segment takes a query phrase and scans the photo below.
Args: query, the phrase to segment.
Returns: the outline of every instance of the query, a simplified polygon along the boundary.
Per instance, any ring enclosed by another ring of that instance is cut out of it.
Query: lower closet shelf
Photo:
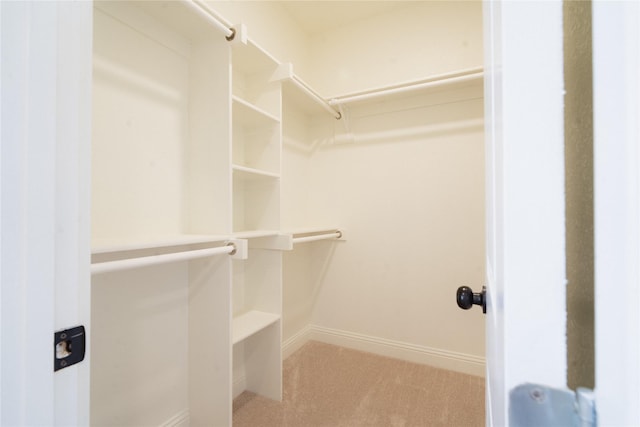
[[[233,344],[240,342],[254,334],[276,322],[280,319],[280,315],[276,314],[259,311],[250,311],[233,319],[232,336],[232,340]]]

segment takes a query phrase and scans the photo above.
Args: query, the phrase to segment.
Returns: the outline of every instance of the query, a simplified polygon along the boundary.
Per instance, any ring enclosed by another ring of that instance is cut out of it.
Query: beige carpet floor
[[[310,341],[283,362],[283,402],[277,402],[246,391],[235,399],[233,407],[233,427],[267,427],[271,426],[302,427],[325,426],[330,427],[375,426],[483,426],[485,422],[484,397],[484,378],[472,376],[380,356],[317,342]]]

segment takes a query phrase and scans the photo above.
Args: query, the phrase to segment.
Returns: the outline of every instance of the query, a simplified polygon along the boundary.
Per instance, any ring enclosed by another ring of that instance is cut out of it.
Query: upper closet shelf
[[[413,94],[414,95],[447,88],[461,87],[465,85],[482,83],[483,79],[483,67],[477,67],[434,76],[424,79],[397,84],[345,95],[333,98],[328,103],[333,106],[360,104],[381,99],[387,100],[402,97]]]
[[[337,119],[341,119],[341,113],[333,107],[322,97],[318,94],[306,83],[293,73],[293,67],[291,63],[284,63],[278,68],[275,79],[282,81],[283,98],[286,104],[289,104],[309,115],[324,114],[328,113]]]
[[[260,74],[273,71],[279,65],[278,61],[254,41],[247,37],[246,28],[242,25],[238,25],[236,37],[232,46],[232,61],[234,69],[241,71],[244,75]]]
[[[197,41],[205,40],[216,36],[220,37],[225,36],[228,40],[234,35],[235,31],[231,26],[214,11],[199,1],[189,0],[169,0],[167,1],[140,1],[130,2],[162,24],[173,29],[175,31],[190,40]],[[106,9],[114,7],[108,3],[116,4],[121,2],[105,1],[97,1],[96,4],[100,9]]]
[[[216,13],[203,3],[197,0],[180,0],[184,5],[200,16],[210,25],[222,33],[228,41],[234,40],[236,33],[236,29],[231,27],[229,23],[225,21]]]

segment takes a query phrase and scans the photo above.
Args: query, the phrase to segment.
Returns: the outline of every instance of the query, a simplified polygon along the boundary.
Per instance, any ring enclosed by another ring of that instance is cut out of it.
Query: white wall
[[[326,33],[315,34],[311,37],[309,51],[313,52],[309,59],[310,63],[308,79],[321,94],[328,97],[406,81],[415,80],[460,69],[482,66],[482,1],[415,1],[391,13],[373,16],[359,22],[334,29]]]
[[[184,285],[188,278],[188,270],[185,264],[178,264],[139,269],[105,276],[94,276],[92,280],[92,335],[99,338],[92,341],[92,368],[91,425],[161,425],[166,419],[188,407],[188,362],[187,358],[188,336],[184,333],[188,328],[187,289]]]
[[[311,137],[309,133],[310,119],[291,108],[285,108],[283,112],[283,141],[281,207],[281,224],[284,229],[298,229],[320,224],[311,224],[308,203],[311,189],[310,185],[312,173],[311,164],[314,153],[309,143]],[[311,270],[311,249],[313,244],[296,245],[295,250],[283,253],[283,338],[285,342],[307,327],[311,322],[312,308],[315,300],[314,289],[317,279]]]
[[[484,281],[484,165],[482,87],[478,84],[454,90],[350,110],[350,132],[344,133],[344,121],[324,119],[326,129],[307,140],[307,152],[285,143],[283,179],[283,226],[338,224],[347,230],[347,243],[317,243],[298,247],[285,257],[284,339],[294,337],[310,319],[314,338],[482,375],[484,352],[484,318],[479,308],[466,312],[455,306],[456,287],[466,284],[479,291]],[[418,2],[395,12],[392,16],[380,16],[311,37],[310,82],[320,93],[336,95],[482,65],[481,3],[477,2]],[[285,130],[290,129],[296,141],[305,140],[302,130],[292,131],[285,118]],[[386,23],[401,23],[396,31],[382,31]]]
[[[468,285],[479,291],[484,279],[484,149],[482,135],[482,110],[481,87],[475,86],[458,91],[433,94],[419,100],[430,103],[437,97],[443,102],[459,101],[440,105],[414,106],[413,110],[350,119],[355,141],[323,146],[312,160],[314,174],[310,194],[311,223],[324,218],[340,224],[347,230],[348,243],[336,244],[330,264],[314,271],[324,278],[318,286],[312,321],[317,327],[329,328],[337,343],[348,345],[370,341],[386,348],[391,356],[408,357],[402,349],[409,347],[419,354],[411,359],[481,375],[484,352],[484,318],[479,308],[467,312],[460,310],[454,301],[457,286]],[[322,263],[329,248],[317,246],[312,256],[313,261]],[[469,356],[473,367],[465,366]],[[382,132],[390,137],[378,139]]]

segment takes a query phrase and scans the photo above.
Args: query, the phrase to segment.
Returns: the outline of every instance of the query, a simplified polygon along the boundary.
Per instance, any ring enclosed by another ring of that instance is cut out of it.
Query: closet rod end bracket
[[[247,45],[248,41],[247,29],[245,24],[239,23],[229,28],[232,33],[224,38],[228,41],[233,45],[241,44],[243,45]]]
[[[244,239],[232,239],[227,242],[226,246],[231,246],[234,248],[232,252],[229,253],[229,256],[233,259],[243,260],[248,258],[248,240]]]

